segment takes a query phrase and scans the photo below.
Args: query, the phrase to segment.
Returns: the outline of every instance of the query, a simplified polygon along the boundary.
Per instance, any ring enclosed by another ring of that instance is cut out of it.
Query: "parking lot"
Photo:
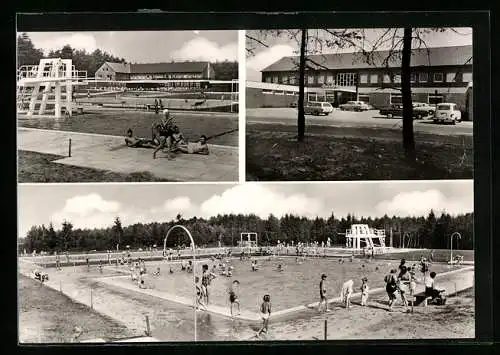
[[[388,128],[389,129],[399,129],[402,125],[402,118],[396,118],[389,119],[380,115],[378,110],[373,110],[361,112],[342,111],[337,109],[327,116],[316,116],[306,115],[306,124],[319,126],[342,127]],[[296,125],[297,113],[297,109],[293,108],[257,108],[257,109],[246,109],[246,120],[247,124],[273,124]],[[472,136],[473,132],[473,123],[466,121],[455,124],[437,124],[433,123],[432,119],[424,119],[422,120],[415,120],[414,124],[415,132],[444,135],[459,135]]]

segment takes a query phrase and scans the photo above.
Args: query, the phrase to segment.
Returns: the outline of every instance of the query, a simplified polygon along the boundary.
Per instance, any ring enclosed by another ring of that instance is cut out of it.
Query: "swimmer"
[[[196,297],[197,304],[196,309],[198,310],[200,306],[204,309],[202,310],[206,310],[206,307],[204,303],[203,302],[203,293],[201,288],[199,284],[199,278],[197,275],[195,278]]]
[[[282,272],[283,270],[283,268],[281,264],[278,264],[277,270],[278,272]]]
[[[269,320],[271,314],[271,310],[270,295],[264,295],[262,304],[261,305],[260,309],[261,315],[261,319],[263,320],[263,324],[261,329],[257,332],[256,336],[259,337],[261,333],[266,333],[268,332],[268,328]]]
[[[240,284],[238,280],[234,280],[228,292],[229,293],[230,309],[230,313],[232,317],[233,315],[233,306],[236,304],[238,308],[238,312],[236,315],[240,315],[240,303],[237,294],[237,289],[239,285]]]
[[[157,267],[157,269],[154,273],[155,276],[160,276],[160,267]]]

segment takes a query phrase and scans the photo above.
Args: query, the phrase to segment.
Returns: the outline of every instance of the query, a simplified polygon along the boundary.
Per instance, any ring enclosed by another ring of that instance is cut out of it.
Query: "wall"
[[[250,88],[246,87],[246,107],[249,108],[279,107],[290,107],[292,103],[297,102],[298,96],[285,95],[267,94],[262,94],[262,89]]]

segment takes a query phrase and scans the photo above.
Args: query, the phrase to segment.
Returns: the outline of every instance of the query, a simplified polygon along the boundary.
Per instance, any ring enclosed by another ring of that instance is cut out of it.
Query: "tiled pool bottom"
[[[397,268],[399,261],[369,261],[361,259],[355,259],[351,263],[347,258],[343,264],[336,258],[312,258],[298,262],[292,257],[261,258],[258,262],[260,269],[255,272],[251,271],[251,261],[232,260],[231,264],[234,268],[232,277],[219,275],[212,282],[210,289],[210,310],[221,315],[229,315],[229,303],[228,290],[233,280],[238,280],[240,284],[237,293],[241,303],[241,319],[259,321],[258,311],[264,294],[270,294],[273,307],[273,313],[277,312],[283,313],[318,301],[320,276],[323,272],[328,275],[327,282],[327,298],[334,298],[339,297],[342,283],[349,279],[354,280],[354,289],[356,293],[361,285],[361,278],[366,276],[369,280],[369,284],[371,289],[384,287],[383,277],[393,268]],[[166,260],[162,262],[152,262],[147,264],[149,274],[145,279],[148,288],[143,290],[138,288],[136,283],[127,276],[111,277],[105,278],[100,281],[112,287],[117,287],[189,306],[193,305],[193,275],[180,270],[180,264],[176,262],[171,263],[173,274],[169,273],[170,265]],[[433,264],[430,269],[438,274],[452,270],[449,266],[444,264]],[[196,264],[196,274],[201,275],[201,265],[207,263],[211,270],[212,262],[202,261]],[[161,276],[153,276],[152,272],[160,267]],[[277,271],[278,264],[282,264],[284,272]],[[416,276],[421,278],[422,274]]]

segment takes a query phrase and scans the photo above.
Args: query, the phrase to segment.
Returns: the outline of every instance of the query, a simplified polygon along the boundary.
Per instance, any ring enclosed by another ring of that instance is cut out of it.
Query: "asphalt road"
[[[402,120],[399,118],[388,119],[379,115],[378,110],[363,112],[354,112],[335,110],[327,116],[316,116],[306,115],[306,124],[310,124],[318,126],[334,127],[367,128],[377,128],[398,129],[402,127]],[[297,110],[292,108],[263,108],[259,109],[246,109],[246,123],[250,125],[253,124],[269,124],[296,125]],[[462,136],[460,135],[473,136],[473,122],[460,122],[455,125],[447,124],[435,124],[429,119],[415,120],[414,127],[415,132],[444,135]]]

